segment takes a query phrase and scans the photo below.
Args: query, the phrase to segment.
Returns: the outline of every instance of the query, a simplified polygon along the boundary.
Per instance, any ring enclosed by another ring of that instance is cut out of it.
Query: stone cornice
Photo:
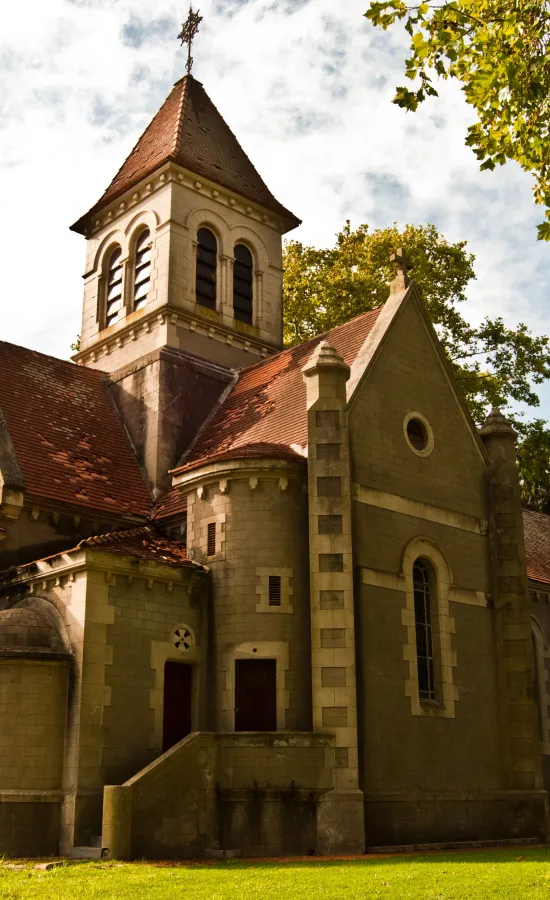
[[[168,324],[181,327],[209,338],[237,347],[254,354],[260,359],[279,352],[280,348],[268,344],[244,333],[240,335],[217,319],[217,317],[210,320],[181,308],[176,308],[168,304],[158,305],[150,310],[145,309],[138,318],[122,319],[111,333],[94,341],[93,345],[76,353],[71,360],[80,364],[101,367],[101,359],[131,342],[136,340],[143,334]]]
[[[143,200],[160,190],[170,183],[178,184],[214,201],[222,207],[233,209],[252,220],[272,228],[280,235],[296,227],[291,221],[230,189],[219,185],[209,179],[199,176],[173,162],[167,162],[117,198],[93,217],[87,238],[95,237],[102,229],[114,223],[120,216],[125,214]]]
[[[182,487],[182,492],[200,488],[216,482],[220,483],[220,489],[224,494],[227,488],[225,483],[238,479],[247,479],[251,482],[260,478],[264,479],[279,480],[281,490],[287,489],[285,483],[291,476],[295,480],[304,481],[304,460],[285,458],[272,458],[248,457],[244,458],[230,459],[209,463],[191,471],[172,475],[172,485]]]

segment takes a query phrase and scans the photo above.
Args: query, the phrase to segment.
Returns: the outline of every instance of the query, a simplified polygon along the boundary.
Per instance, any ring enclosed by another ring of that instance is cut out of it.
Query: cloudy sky
[[[495,173],[482,173],[463,136],[472,116],[455,85],[444,86],[439,99],[428,103],[419,115],[406,114],[391,103],[395,85],[403,82],[404,34],[375,32],[363,17],[368,0],[201,0],[202,27],[194,49],[194,75],[200,79],[276,196],[305,222],[293,235],[303,241],[327,246],[348,217],[354,224],[433,223],[451,240],[466,240],[477,258],[477,279],[464,312],[473,322],[500,313],[509,324],[524,320],[537,334],[550,331],[550,245],[536,241],[536,225],[543,213],[532,202],[531,179],[511,164]],[[67,230],[98,198],[184,68],[185,56],[176,38],[188,5],[166,0],[28,0],[3,10],[0,40],[0,250],[4,284],[0,300],[1,338],[66,358],[79,328],[84,252],[83,239]],[[543,412],[550,418],[550,390],[544,388]]]

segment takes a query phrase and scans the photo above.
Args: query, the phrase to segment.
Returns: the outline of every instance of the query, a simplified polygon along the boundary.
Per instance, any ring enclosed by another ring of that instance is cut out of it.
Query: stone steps
[[[77,859],[100,860],[103,858],[102,837],[101,835],[91,837],[89,845],[79,846],[75,846],[70,850],[69,857],[72,859]]]

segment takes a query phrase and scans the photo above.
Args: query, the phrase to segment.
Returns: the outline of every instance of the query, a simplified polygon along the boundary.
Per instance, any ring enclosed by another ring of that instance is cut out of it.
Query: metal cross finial
[[[191,54],[192,41],[199,31],[199,26],[203,19],[199,13],[201,11],[194,12],[192,6],[190,6],[189,15],[187,21],[182,24],[182,29],[178,37],[181,41],[181,45],[187,44],[188,46],[187,74],[190,76],[193,64],[193,58]]]
[[[391,286],[392,293],[399,291],[405,290],[410,283],[410,279],[407,273],[412,267],[410,260],[403,248],[398,248],[390,257],[391,262],[396,264],[397,268],[396,278],[392,281]]]

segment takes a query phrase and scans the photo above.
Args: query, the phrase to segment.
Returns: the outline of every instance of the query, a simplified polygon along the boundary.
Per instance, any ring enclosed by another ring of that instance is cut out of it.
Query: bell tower
[[[112,372],[161,347],[172,346],[229,367],[239,367],[255,362],[282,347],[282,235],[298,225],[300,221],[274,198],[202,86],[191,74],[176,82],[170,94],[99,201],[71,229],[86,236],[87,252],[80,352],[74,357],[76,361]]]
[[[72,358],[78,363],[105,371],[112,381],[114,397],[156,494],[171,486],[168,470],[175,465],[234,375],[234,370],[256,362],[282,348],[282,236],[301,222],[275,199],[200,83],[188,72],[174,87],[101,198],[71,229],[85,236],[87,249],[80,351]]]

